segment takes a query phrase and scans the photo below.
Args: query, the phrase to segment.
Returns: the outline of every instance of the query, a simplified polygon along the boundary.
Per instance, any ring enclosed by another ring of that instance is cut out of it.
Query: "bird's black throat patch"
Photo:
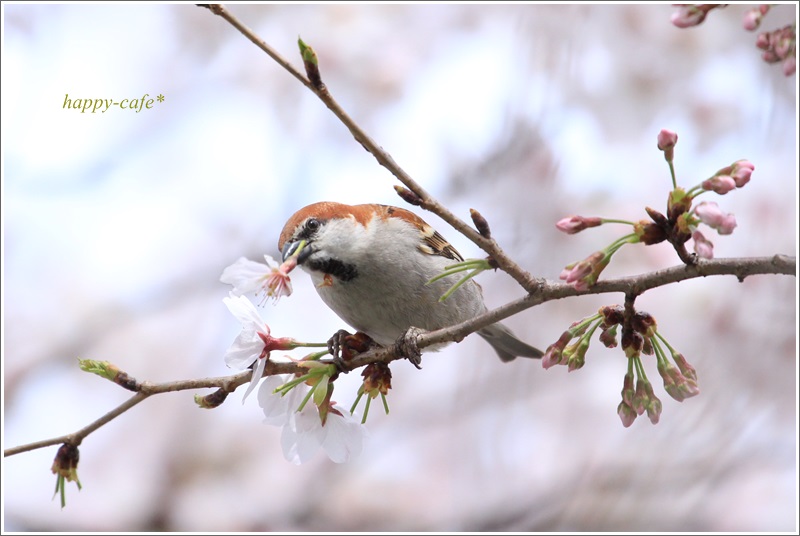
[[[313,270],[325,273],[335,277],[342,281],[350,281],[354,279],[359,275],[355,265],[346,263],[336,259],[329,258],[327,259],[309,259],[305,264]]]

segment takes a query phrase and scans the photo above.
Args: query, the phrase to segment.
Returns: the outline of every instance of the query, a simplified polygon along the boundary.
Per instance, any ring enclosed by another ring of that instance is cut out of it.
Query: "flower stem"
[[[673,188],[673,189],[677,188],[677,185],[675,171],[673,162],[670,160],[668,160],[668,163],[670,171]]]

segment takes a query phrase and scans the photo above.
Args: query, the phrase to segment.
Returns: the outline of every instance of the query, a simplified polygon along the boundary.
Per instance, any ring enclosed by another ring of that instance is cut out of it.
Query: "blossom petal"
[[[248,327],[256,331],[261,331],[269,336],[269,329],[250,300],[242,296],[236,296],[232,291],[227,298],[223,298],[223,302],[225,303],[229,310],[242,324],[246,328]]]
[[[312,458],[324,441],[326,431],[321,424],[318,413],[315,406],[308,404],[302,412],[293,412],[289,421],[282,429],[281,444],[284,456],[287,460],[297,465],[304,463]]]
[[[260,355],[264,347],[264,343],[258,336],[256,332],[244,329],[236,338],[227,351],[224,357],[224,361],[228,367],[242,370],[248,368]]]
[[[358,456],[362,452],[364,438],[366,434],[366,428],[343,409],[337,407],[336,409],[342,412],[341,416],[330,411],[324,428],[328,429],[322,444],[323,448],[331,460],[336,463],[344,463]]]
[[[243,397],[242,404],[246,400],[247,396],[253,391],[258,384],[263,375],[263,374],[268,357],[264,357],[257,360],[257,364],[254,368],[251,380],[249,385]]]
[[[233,264],[225,268],[220,278],[221,282],[234,286],[232,293],[237,296],[245,294],[249,292],[258,291],[263,285],[267,277],[278,268],[278,264],[271,256],[264,255],[267,265],[241,257]]]
[[[282,426],[289,423],[292,413],[296,411],[309,389],[305,384],[298,385],[284,395],[273,392],[291,378],[291,376],[268,376],[262,383],[258,393],[258,402],[263,411],[265,416],[264,423],[272,425]]]

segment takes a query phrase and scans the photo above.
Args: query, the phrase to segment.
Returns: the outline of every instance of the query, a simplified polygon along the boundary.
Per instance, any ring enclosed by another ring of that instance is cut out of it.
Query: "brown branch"
[[[311,82],[223,6],[219,4],[203,5],[228,22],[302,83],[318,97],[348,129],[356,140],[384,167],[409,189],[421,199],[419,206],[437,215],[483,250],[496,262],[497,266],[517,281],[529,294],[538,292],[546,281],[534,277],[523,269],[506,254],[494,239],[485,237],[437,201],[399,166],[388,153],[379,146],[342,108],[331,95],[326,86],[320,82],[317,86]]]
[[[585,291],[580,291],[567,284],[545,281],[539,293],[525,296],[463,323],[431,332],[425,332],[415,329],[410,330],[394,345],[370,350],[344,363],[345,370],[353,370],[374,362],[389,363],[395,360],[412,357],[408,355],[408,348],[421,350],[435,344],[460,341],[471,333],[527,309],[545,302],[580,295],[614,293],[623,293],[627,296],[637,296],[650,289],[694,278],[721,275],[734,275],[742,282],[748,276],[770,274],[796,276],[796,258],[792,256],[777,255],[770,257],[718,259],[698,262],[694,265],[673,267],[641,275],[601,281]],[[85,437],[154,394],[215,387],[227,393],[231,393],[250,380],[252,373],[248,370],[230,376],[159,383],[140,382],[137,394],[90,424],[74,433],[9,448],[4,451],[4,457],[59,444],[80,445]],[[264,376],[305,372],[293,362],[278,362],[268,361]],[[329,359],[322,363],[333,363]]]
[[[584,291],[576,290],[573,286],[558,282],[545,281],[540,292],[522,297],[465,322],[446,328],[417,335],[410,334],[416,338],[416,345],[420,350],[435,344],[460,341],[469,334],[532,307],[548,302],[569,297],[594,294],[618,293],[637,296],[651,289],[687,280],[703,277],[725,275],[734,275],[740,282],[752,275],[796,275],[796,256],[775,255],[770,257],[734,258],[707,260],[699,260],[695,265],[681,265],[645,274],[601,281]],[[351,370],[375,361],[389,362],[403,357],[400,345],[396,344],[392,347],[373,350],[360,355],[347,363]]]

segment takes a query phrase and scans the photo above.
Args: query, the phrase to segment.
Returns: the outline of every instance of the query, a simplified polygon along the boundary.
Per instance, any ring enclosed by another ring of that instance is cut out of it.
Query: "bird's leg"
[[[333,357],[333,361],[339,371],[346,373],[350,371],[345,362],[350,360],[358,354],[365,352],[376,344],[370,337],[362,332],[358,332],[351,334],[345,330],[338,330],[328,341],[328,350]]]

